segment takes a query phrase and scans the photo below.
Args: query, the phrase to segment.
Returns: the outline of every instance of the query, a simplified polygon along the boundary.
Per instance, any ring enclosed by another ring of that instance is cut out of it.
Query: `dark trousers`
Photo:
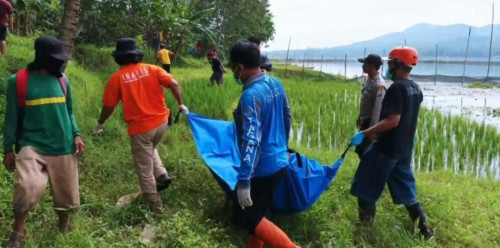
[[[218,84],[222,84],[224,80],[223,77],[223,72],[218,71],[214,71],[210,78],[211,83],[213,84],[217,83]]]
[[[162,66],[164,70],[168,72],[169,73],[171,73],[171,65],[169,64],[163,64]]]
[[[286,167],[274,174],[266,177],[255,178],[251,179],[251,197],[253,205],[244,209],[238,204],[236,189],[232,195],[234,203],[233,206],[233,222],[249,231],[250,234],[255,235],[255,229],[264,217],[269,217],[271,210],[274,196],[274,192],[279,183],[285,175],[286,171]]]
[[[0,41],[5,41],[7,36],[7,27],[0,24]]]
[[[394,158],[386,155],[376,150],[376,148],[371,144],[363,155],[353,180],[350,193],[362,200],[371,203],[375,203],[380,197],[386,185],[387,185],[394,203],[397,204],[411,205],[417,202],[417,195],[415,179],[410,165],[411,161],[411,154],[400,158]]]
[[[358,155],[360,159],[361,159],[363,155],[371,143],[366,137],[361,144],[357,146],[356,145],[355,151]],[[371,119],[370,118],[362,121],[360,127],[360,131],[362,131],[369,128],[370,126]]]

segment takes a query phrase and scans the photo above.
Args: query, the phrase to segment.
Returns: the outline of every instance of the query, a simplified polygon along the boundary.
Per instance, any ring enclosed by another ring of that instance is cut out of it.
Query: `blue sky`
[[[495,23],[500,23],[500,0],[356,0],[269,0],[274,18],[276,32],[274,41],[268,41],[266,50],[283,50],[287,48],[289,38],[292,37],[291,49],[301,49],[311,47],[332,47],[370,39],[387,33],[401,31],[415,24],[422,23],[428,23],[438,25],[442,25],[462,23],[475,26],[482,26],[491,24],[492,3],[495,2]]]

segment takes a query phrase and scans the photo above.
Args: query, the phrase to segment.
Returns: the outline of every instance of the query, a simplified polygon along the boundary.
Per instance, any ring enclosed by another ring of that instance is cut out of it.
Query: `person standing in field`
[[[362,131],[376,124],[379,120],[380,112],[386,89],[386,85],[384,80],[379,73],[379,69],[383,62],[380,56],[373,54],[369,54],[366,58],[358,59],[359,62],[363,63],[363,72],[368,75],[368,79],[363,86],[361,99],[360,100],[360,111],[357,123],[358,130]],[[356,147],[356,152],[359,156],[361,158],[366,149],[373,141],[375,137],[371,136],[364,139],[363,143]]]
[[[0,55],[5,58],[7,46],[6,41],[7,34],[9,28],[12,32],[14,25],[13,26],[14,21],[13,14],[13,10],[12,6],[10,2],[6,0],[0,0]],[[9,26],[6,25],[9,24]]]
[[[261,53],[261,63],[260,68],[265,70],[269,72],[272,71],[272,64],[266,54]],[[258,45],[260,51],[262,41],[260,38],[253,36],[248,38],[249,41],[254,43]]]
[[[77,208],[80,204],[77,157],[83,155],[85,147],[74,117],[72,93],[68,78],[61,73],[62,65],[71,58],[63,50],[62,42],[52,37],[41,37],[35,40],[35,59],[24,69],[11,76],[8,82],[6,107],[5,124],[3,133],[4,157],[3,163],[8,171],[17,172],[13,202],[14,220],[14,229],[4,247],[21,247],[26,233],[26,218],[28,211],[34,207],[43,196],[48,182],[50,183],[54,206],[59,219],[59,230],[66,233],[69,229],[69,210]]]
[[[136,172],[139,178],[139,182],[143,198],[153,211],[159,211],[162,207],[162,202],[158,193],[170,185],[171,179],[160,158],[157,148],[168,127],[168,120],[170,112],[165,103],[165,96],[162,87],[169,89],[175,98],[182,113],[187,115],[189,111],[183,102],[180,86],[173,77],[160,67],[142,63],[143,54],[137,47],[135,40],[131,38],[123,38],[117,41],[116,48],[112,55],[121,68],[110,77],[103,94],[103,107],[96,128],[96,133],[102,133],[105,121],[109,118],[120,101],[123,107],[124,119],[128,126],[128,133],[130,137],[131,147]]]
[[[212,68],[212,72],[213,72],[210,78],[210,81],[212,85],[216,84],[220,86],[224,81],[223,75],[225,72],[224,66],[223,65],[219,58],[213,55],[213,53],[207,53],[207,58]]]
[[[219,58],[219,53],[216,49],[212,49],[210,53],[214,56],[212,57]]]
[[[167,49],[166,48],[165,44],[161,44],[160,47],[160,49],[157,54],[157,58],[162,64],[162,68],[169,73],[171,73],[171,63],[170,56],[174,55],[175,53]]]
[[[376,211],[376,203],[387,184],[393,200],[394,204],[404,204],[413,222],[418,221],[418,227],[421,235],[426,239],[432,238],[434,234],[428,225],[425,213],[417,198],[415,178],[410,164],[417,125],[420,106],[423,99],[423,94],[420,86],[410,79],[411,69],[418,64],[418,54],[416,50],[410,47],[401,47],[392,49],[389,55],[388,69],[386,74],[387,78],[395,82],[389,87],[383,100],[380,121],[373,126],[354,135],[351,141],[351,145],[360,145],[366,137],[377,135],[374,142],[362,156],[359,166],[355,174],[350,193],[358,198],[359,219],[362,223],[369,224],[373,222]]]
[[[243,89],[238,105],[234,112],[234,117],[241,162],[238,173],[238,182],[232,199],[239,204],[234,204],[233,215],[233,220],[249,232],[247,247],[256,248],[262,248],[266,242],[273,247],[286,248],[297,247],[282,230],[268,219],[274,196],[274,191],[278,184],[285,175],[288,164],[288,156],[287,151],[289,134],[291,122],[291,115],[286,93],[282,84],[278,79],[268,76],[265,71],[260,69],[260,52],[257,45],[247,40],[240,40],[233,45],[230,50],[230,59],[229,66],[233,72],[236,83],[241,85]]]

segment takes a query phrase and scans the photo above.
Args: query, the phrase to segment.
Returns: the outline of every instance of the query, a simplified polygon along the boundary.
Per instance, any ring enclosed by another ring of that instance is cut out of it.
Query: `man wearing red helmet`
[[[404,204],[414,222],[418,220],[418,226],[421,235],[428,239],[433,238],[433,233],[427,225],[426,217],[420,204],[417,200],[415,179],[410,165],[412,155],[413,143],[417,126],[419,109],[423,98],[422,89],[410,77],[411,69],[418,64],[418,54],[416,50],[410,47],[400,47],[392,50],[389,55],[388,69],[386,74],[387,78],[394,81],[387,91],[382,104],[381,121],[369,128],[354,135],[351,141],[351,145],[360,145],[366,136],[376,135],[375,141],[363,155],[353,181],[350,193],[358,197],[359,218],[362,223],[371,224],[375,216],[376,208],[376,202],[381,195],[386,184],[387,184],[393,200],[394,204]]]

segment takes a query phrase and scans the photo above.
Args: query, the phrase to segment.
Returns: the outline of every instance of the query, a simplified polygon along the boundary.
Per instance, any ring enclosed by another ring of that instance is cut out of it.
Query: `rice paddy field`
[[[161,195],[166,209],[160,214],[151,213],[140,200],[120,210],[114,205],[121,196],[136,192],[139,188],[133,167],[128,138],[120,110],[106,123],[104,135],[98,136],[93,131],[101,106],[101,95],[108,77],[117,68],[110,56],[111,49],[83,45],[79,47],[67,70],[74,93],[77,121],[83,133],[87,148],[87,154],[79,160],[82,207],[73,219],[72,231],[67,235],[58,234],[49,192],[29,216],[26,247],[245,247],[246,233],[231,225],[229,214],[223,211],[224,195],[197,153],[185,118],[169,130],[159,152],[165,165],[174,179],[172,186]],[[379,202],[376,220],[372,228],[362,228],[357,223],[356,199],[349,195],[350,184],[358,162],[357,154],[351,152],[330,187],[312,208],[302,213],[291,215],[277,215],[272,218],[292,239],[303,247],[500,247],[500,180],[499,171],[500,135],[496,129],[466,119],[440,114],[437,110],[425,109],[421,111],[413,162],[419,195],[436,235],[435,239],[427,242],[418,238],[404,207],[392,204],[389,193],[385,192]],[[331,164],[338,158],[354,133],[358,113],[361,85],[328,75],[319,76],[317,72],[307,71],[303,75],[297,67],[287,73],[279,66],[273,74],[282,80],[287,91],[293,114],[293,133],[290,146],[301,152],[326,164]],[[209,85],[210,67],[205,60],[185,59],[174,64],[172,72],[181,85],[185,102],[192,112],[218,119],[232,120],[232,111],[236,104],[242,88],[234,83],[230,72],[225,74],[226,82],[220,87]],[[5,113],[5,86],[8,75],[25,66],[32,57],[33,39],[9,36],[9,56],[4,60],[0,59],[0,117]],[[0,240],[10,232],[12,221],[11,203],[14,175],[1,168],[0,173]],[[167,91],[168,104],[177,113],[173,99]],[[149,62],[152,55],[146,52]]]
[[[461,173],[473,176],[477,178],[491,178],[497,181],[500,180],[500,135],[494,127],[461,117],[441,114],[438,110],[430,109],[422,109],[420,116],[413,159],[413,165],[416,171],[423,171],[428,172],[437,170],[450,171],[456,174]],[[356,132],[355,124],[357,119],[360,99],[360,85],[352,82],[337,82],[336,84],[326,81],[307,84],[303,83],[300,87],[289,87],[288,92],[294,115],[293,140],[297,146],[315,147],[319,149],[331,151],[345,147],[349,137]]]

